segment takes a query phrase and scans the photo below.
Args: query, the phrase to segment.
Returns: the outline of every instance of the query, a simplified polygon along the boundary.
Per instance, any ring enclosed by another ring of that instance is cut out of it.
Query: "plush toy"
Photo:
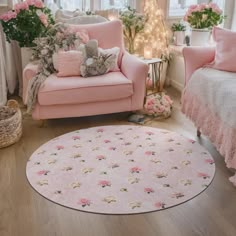
[[[106,73],[112,68],[114,68],[116,61],[116,55],[114,54],[106,54],[99,52],[97,40],[90,40],[85,46],[85,58],[84,62],[81,66],[81,74],[83,77],[87,77],[99,75],[102,75]]]

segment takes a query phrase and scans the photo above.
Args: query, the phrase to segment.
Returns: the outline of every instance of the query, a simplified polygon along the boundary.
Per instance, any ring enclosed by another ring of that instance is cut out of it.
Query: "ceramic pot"
[[[191,40],[191,46],[204,46],[208,45],[210,36],[210,30],[208,29],[192,29]]]
[[[175,31],[174,34],[175,41],[174,39],[175,42],[175,45],[180,46],[184,44],[185,36],[185,31]]]
[[[30,62],[30,59],[32,55],[32,49],[29,47],[22,47],[21,50],[21,56],[22,66],[22,70],[24,69],[26,65]]]

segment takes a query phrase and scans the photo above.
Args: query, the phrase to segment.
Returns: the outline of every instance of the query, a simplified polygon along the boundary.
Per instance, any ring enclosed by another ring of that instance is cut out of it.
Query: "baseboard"
[[[178,91],[182,92],[184,88],[184,85],[174,80],[171,80],[170,82],[171,86],[177,89]]]

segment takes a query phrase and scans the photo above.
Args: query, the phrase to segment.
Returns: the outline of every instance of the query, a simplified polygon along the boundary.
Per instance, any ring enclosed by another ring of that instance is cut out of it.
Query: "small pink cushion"
[[[236,32],[235,32],[225,29],[217,27],[213,27],[213,39],[215,40],[216,44],[216,49],[215,58],[213,62],[209,65],[208,66],[213,68],[216,69],[225,71],[236,72]]]
[[[79,76],[80,74],[80,67],[83,61],[83,56],[82,52],[73,50],[69,51],[63,52],[65,51],[58,52],[57,57],[57,67],[58,71],[57,76],[60,77],[75,76]]]

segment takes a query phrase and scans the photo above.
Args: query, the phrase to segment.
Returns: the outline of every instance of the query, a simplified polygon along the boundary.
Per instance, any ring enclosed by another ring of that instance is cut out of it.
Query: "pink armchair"
[[[122,25],[120,21],[112,21],[103,23],[87,25],[70,25],[75,29],[87,29],[90,39],[97,39],[100,48],[105,48],[119,47],[121,50],[119,57],[118,63],[120,67],[120,72],[113,72],[100,76],[96,76],[88,78],[74,77],[59,78],[54,74],[49,76],[40,88],[38,95],[38,100],[32,115],[35,120],[45,119],[86,116],[111,113],[119,112],[132,111],[142,109],[145,95],[145,82],[148,72],[148,65],[142,61],[126,52],[124,46]],[[29,80],[37,73],[37,66],[29,63],[24,70],[23,75],[23,99],[25,104],[27,100],[27,88]]]
[[[198,137],[202,133],[207,136],[219,152],[225,159],[227,167],[236,170],[236,122],[235,118],[236,110],[235,99],[231,99],[232,97],[236,98],[236,73],[232,73],[225,71],[216,70],[211,68],[203,67],[214,60],[215,52],[215,47],[185,47],[183,52],[185,63],[185,88],[182,97],[182,112],[193,121],[198,130]],[[236,187],[236,171],[234,175],[230,180]]]

